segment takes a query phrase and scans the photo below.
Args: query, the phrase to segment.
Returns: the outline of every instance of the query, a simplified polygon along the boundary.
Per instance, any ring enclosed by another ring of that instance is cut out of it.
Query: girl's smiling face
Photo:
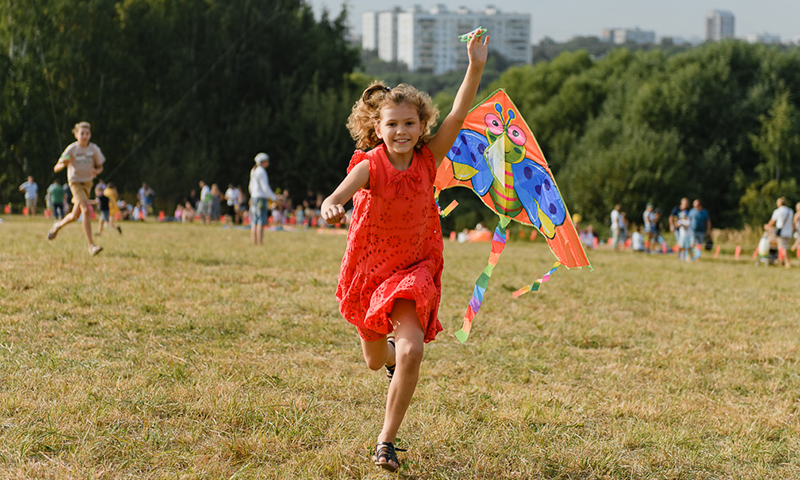
[[[398,105],[384,107],[381,111],[380,121],[375,128],[377,136],[385,143],[389,152],[402,155],[405,154],[413,154],[413,150],[423,133],[423,127],[420,120],[418,111],[414,107],[409,104],[402,104]]]
[[[91,133],[90,129],[85,127],[81,127],[74,134],[76,139],[81,147],[86,147],[89,143],[91,137]]]

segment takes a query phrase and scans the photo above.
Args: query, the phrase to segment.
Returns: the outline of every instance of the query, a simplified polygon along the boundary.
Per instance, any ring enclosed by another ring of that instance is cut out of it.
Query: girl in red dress
[[[393,89],[377,82],[365,90],[348,120],[348,127],[359,148],[352,157],[346,178],[322,204],[321,217],[329,224],[339,223],[345,214],[344,204],[352,198],[354,207],[336,295],[343,317],[357,327],[366,364],[370,369],[377,370],[385,366],[390,380],[385,417],[373,458],[375,464],[393,472],[400,467],[393,443],[416,386],[425,343],[433,340],[442,327],[437,317],[441,292],[442,254],[443,246],[438,211],[433,195],[433,185],[437,168],[455,141],[476,94],[487,56],[488,36],[474,36],[468,41],[467,48],[470,62],[464,79],[455,98],[451,113],[446,117],[435,136],[429,136],[438,114],[429,96],[408,85],[400,85]]]

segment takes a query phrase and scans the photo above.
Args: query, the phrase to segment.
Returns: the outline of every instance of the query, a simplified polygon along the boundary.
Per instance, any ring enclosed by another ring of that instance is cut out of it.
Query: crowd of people
[[[621,210],[621,205],[617,204],[609,215],[610,237],[608,244],[616,251],[630,249],[636,252],[659,253],[678,252],[678,260],[688,262],[696,260],[703,249],[710,250],[713,245],[710,233],[712,225],[709,213],[703,206],[701,199],[696,199],[690,204],[690,200],[685,197],[671,210],[665,224],[662,210],[648,203],[642,215],[641,224],[631,222],[625,212]],[[800,202],[794,211],[789,207],[786,198],[782,197],[776,200],[777,207],[765,227],[759,249],[760,254],[765,248],[773,252],[776,259],[780,259],[788,269],[791,265],[788,250],[796,251],[800,243]],[[592,225],[578,231],[584,244],[591,248],[596,248],[598,244]],[[674,237],[673,249],[669,247],[665,227]]]

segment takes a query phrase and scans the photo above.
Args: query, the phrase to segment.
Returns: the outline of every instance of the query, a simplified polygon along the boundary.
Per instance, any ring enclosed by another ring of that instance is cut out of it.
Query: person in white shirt
[[[27,215],[31,216],[35,216],[36,207],[38,198],[38,185],[34,181],[33,176],[28,176],[27,181],[20,185],[19,190],[25,192],[24,198],[26,203],[27,211]]]
[[[610,223],[612,239],[612,243],[615,250],[619,250],[620,218],[621,220],[620,211],[621,206],[618,204],[616,204],[610,215]]]
[[[765,226],[765,229],[775,227],[775,233],[778,239],[778,249],[782,252],[786,268],[790,268],[791,264],[787,250],[792,240],[793,226],[793,213],[790,207],[787,206],[787,201],[783,196],[776,201],[777,207],[774,211],[770,220]]]
[[[236,206],[239,202],[241,193],[233,184],[229,184],[224,196],[227,202],[228,209],[226,213],[233,220],[236,215]]]
[[[250,201],[251,208],[250,213],[251,237],[255,245],[261,245],[263,241],[263,231],[266,224],[269,210],[267,200],[275,201],[277,197],[270,187],[266,169],[269,165],[270,156],[262,152],[255,156],[255,165],[251,171],[249,187]]]

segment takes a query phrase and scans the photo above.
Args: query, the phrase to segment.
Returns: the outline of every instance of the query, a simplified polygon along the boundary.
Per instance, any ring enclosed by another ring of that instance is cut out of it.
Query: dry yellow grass
[[[0,227],[0,478],[386,478],[368,459],[380,427],[386,382],[382,372],[370,372],[363,364],[355,330],[339,317],[333,294],[345,237],[299,232],[267,233],[264,248],[251,247],[248,232],[191,225],[123,224],[124,236],[108,233],[100,239],[106,251],[90,258],[78,226],[67,227],[53,243],[45,240],[48,222],[9,217]],[[499,262],[469,341],[463,345],[454,338],[476,278],[488,258],[488,244],[447,244],[441,319],[446,331],[426,348],[420,384],[401,432],[402,478],[609,478],[715,479],[720,478],[798,478],[800,379],[798,339],[800,269],[755,268],[750,261],[736,262],[730,257],[685,266],[673,257],[590,252],[595,272],[559,270],[541,291],[512,301],[511,292],[541,275],[554,261],[543,243],[510,242]]]

